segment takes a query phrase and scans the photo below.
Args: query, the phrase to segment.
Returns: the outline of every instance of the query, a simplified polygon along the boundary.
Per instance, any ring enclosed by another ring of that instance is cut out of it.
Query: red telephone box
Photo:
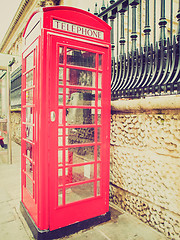
[[[110,72],[111,66],[110,27],[103,21],[88,12],[70,7],[59,6],[43,8],[31,15],[23,34],[24,46],[22,57],[22,190],[21,209],[36,238],[46,235],[51,238],[56,236],[56,232],[62,236],[85,227],[90,221],[91,225],[93,220],[101,222],[110,218],[109,211],[109,174],[110,142]]]

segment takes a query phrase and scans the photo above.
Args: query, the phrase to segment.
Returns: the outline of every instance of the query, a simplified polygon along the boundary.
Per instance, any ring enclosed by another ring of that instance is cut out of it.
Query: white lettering
[[[89,28],[88,28],[74,24],[73,24],[66,22],[61,21],[54,19],[53,20],[53,28],[55,29],[62,30],[70,32],[75,33],[86,36],[91,37],[97,38],[98,39],[102,39],[103,41],[104,37],[104,32]]]

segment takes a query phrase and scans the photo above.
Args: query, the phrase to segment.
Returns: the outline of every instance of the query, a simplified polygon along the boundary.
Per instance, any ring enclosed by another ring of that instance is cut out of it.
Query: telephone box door
[[[47,62],[50,87],[50,103],[49,116],[50,120],[49,131],[49,177],[50,223],[50,230],[52,230],[104,214],[109,210],[109,201],[108,197],[109,187],[109,151],[110,95],[110,86],[105,80],[109,73],[108,58],[109,48],[106,46],[96,44],[58,36],[49,35],[48,50],[49,57]]]

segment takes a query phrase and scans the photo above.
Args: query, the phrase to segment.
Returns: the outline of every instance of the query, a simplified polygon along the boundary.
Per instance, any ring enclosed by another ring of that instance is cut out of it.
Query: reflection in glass
[[[66,163],[71,164],[85,163],[87,162],[94,161],[94,146],[86,146],[82,147],[78,147],[70,148],[66,149]]]
[[[75,125],[90,124],[94,124],[94,114],[92,114],[92,109],[75,108],[67,108],[67,110],[66,121],[68,125]]]
[[[32,86],[33,86],[33,70],[29,72],[26,74],[26,88],[28,88]]]
[[[62,85],[63,83],[63,68],[61,67],[59,67],[59,85]]]
[[[63,47],[59,47],[59,63],[63,63],[64,59],[64,48]]]
[[[67,129],[68,131],[68,136],[66,136],[66,144],[76,144],[93,143],[94,141],[94,128],[71,128]]]
[[[76,69],[72,69],[71,67],[71,69],[67,68],[67,79],[69,79],[70,80],[65,83],[68,85],[73,85],[84,86],[95,87],[95,72],[88,71]]]
[[[26,91],[26,105],[32,105],[33,103],[33,89],[28,89],[30,90]]]
[[[26,139],[32,141],[33,141],[33,126],[27,125],[26,126]]]
[[[26,71],[27,71],[33,68],[33,64],[34,60],[33,57],[34,59],[34,52],[31,52],[26,58]]]
[[[66,92],[66,93],[68,97],[67,105],[76,106],[95,106],[95,91],[93,90],[76,89],[68,89],[67,87]]]
[[[94,196],[94,184],[92,181],[91,183],[87,183],[79,185],[73,186],[69,187],[71,188],[66,188],[66,204],[89,198]]]
[[[67,64],[73,65],[86,67],[95,68],[95,62],[96,54],[94,53],[81,50],[73,49],[67,49]]]

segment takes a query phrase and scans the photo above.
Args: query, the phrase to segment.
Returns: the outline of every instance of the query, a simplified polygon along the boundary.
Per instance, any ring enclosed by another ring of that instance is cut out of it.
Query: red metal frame
[[[104,214],[108,212],[109,206],[109,154],[110,149],[109,145],[110,139],[110,71],[111,67],[110,62],[110,27],[104,22],[95,16],[82,10],[68,7],[53,7],[49,8],[43,8],[41,19],[35,19],[36,13],[32,15],[25,29],[24,35],[25,41],[34,30],[35,36],[31,43],[25,47],[23,54],[22,67],[22,184],[22,202],[28,211],[36,225],[41,230],[49,229],[51,231],[78,222]],[[77,24],[74,28],[78,26],[103,32],[105,39],[99,39],[80,34],[52,28],[53,19],[72,24]],[[74,54],[78,51],[95,56],[93,67],[68,64],[67,59],[67,49],[71,48]],[[83,90],[88,96],[89,92],[93,97],[92,103],[68,105],[67,98],[74,96],[73,93],[83,93]],[[79,116],[84,120],[84,113],[91,117],[92,121],[73,124],[67,122],[69,112],[80,112]],[[95,85],[77,85],[77,74],[78,70],[80,75],[85,74],[95,78]],[[78,135],[84,132],[85,138],[88,131],[92,139],[88,140],[82,139],[86,143],[78,142],[71,142],[71,136],[78,140]],[[86,152],[88,148],[95,159],[87,160],[74,152],[84,150]],[[26,70],[26,58],[34,51],[34,63],[31,69]],[[33,79],[33,85],[27,88],[25,84],[27,75],[32,71],[34,72]],[[29,92],[33,88],[33,103],[30,105],[26,104]],[[61,46],[64,50],[63,55],[64,62],[59,63],[59,50]],[[29,140],[25,130],[28,128],[33,130],[33,139]],[[32,144],[32,156],[27,156],[27,145]],[[63,82],[59,82],[59,67],[63,69]],[[89,195],[82,195],[80,200],[76,200],[79,195],[80,188]],[[34,23],[35,26],[31,32],[27,34],[28,25]],[[27,122],[27,118],[29,109],[33,117],[31,122]],[[98,87],[98,77],[102,73],[102,84]],[[33,187],[32,194],[28,190],[28,185],[29,181]],[[94,190],[88,192],[86,185],[90,186],[94,185]],[[58,150],[62,157],[62,163],[58,163]],[[37,35],[36,26],[40,27],[41,35]],[[99,67],[99,57],[102,56],[102,68]],[[101,95],[101,105],[99,105],[98,96]],[[100,193],[96,189],[100,183]],[[98,131],[101,131],[101,138],[98,137]],[[62,96],[62,102],[59,106],[59,100]],[[55,119],[51,118],[51,114],[55,114]],[[69,69],[70,78],[66,70]],[[58,122],[62,116],[61,123]],[[101,122],[97,119],[101,117]],[[76,194],[72,191],[76,189]],[[74,81],[72,86],[72,77]],[[99,111],[102,113],[98,116]]]

